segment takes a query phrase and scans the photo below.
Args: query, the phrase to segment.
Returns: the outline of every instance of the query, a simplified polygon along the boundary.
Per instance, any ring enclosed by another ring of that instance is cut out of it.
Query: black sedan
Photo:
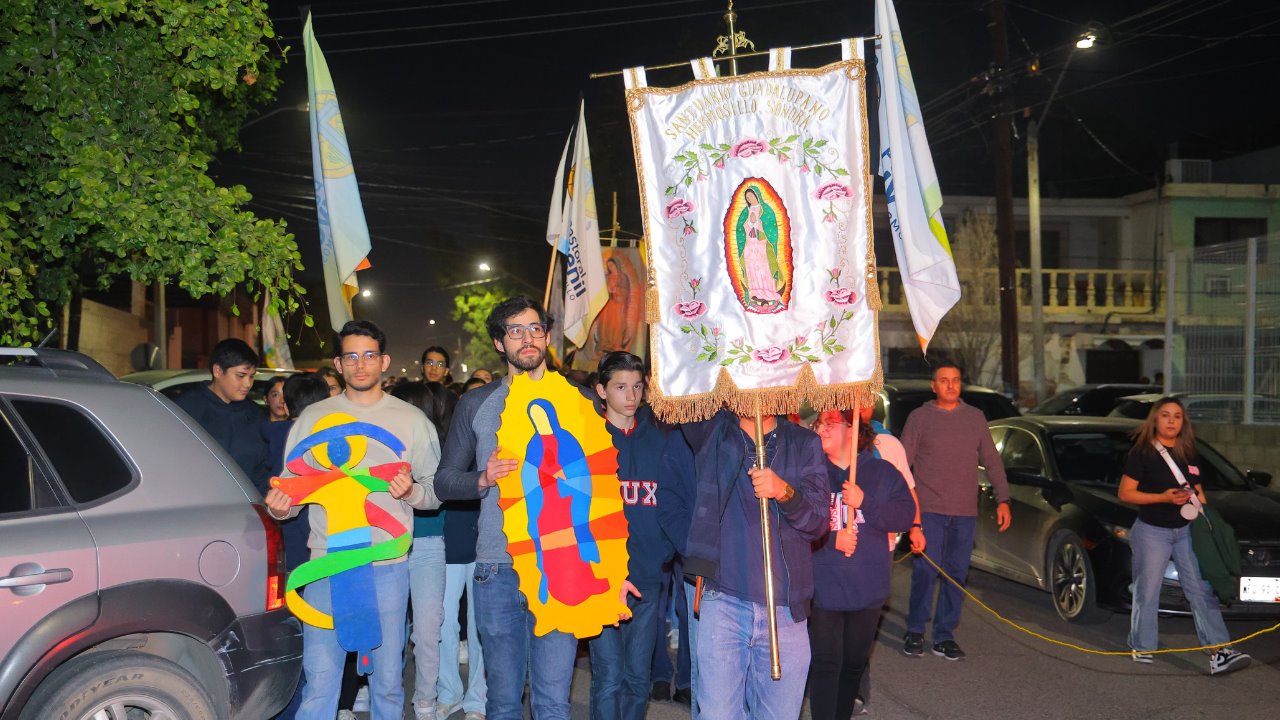
[[[1125,458],[1132,446],[1130,433],[1139,423],[1129,419],[1050,416],[1028,416],[991,421],[989,427],[1009,478],[1013,523],[1008,532],[998,534],[994,520],[996,504],[992,490],[984,475],[979,492],[979,516],[972,562],[975,567],[1049,592],[1059,616],[1074,623],[1101,620],[1105,615],[1103,608],[1126,611],[1130,604],[1131,560],[1127,536],[1137,515],[1136,507],[1119,501],[1116,494]],[[1222,609],[1227,616],[1280,616],[1280,523],[1280,494],[1268,487],[1271,475],[1254,471],[1244,475],[1208,444],[1197,440],[1201,474],[1208,500],[1234,528],[1240,547],[1247,594]],[[1188,608],[1177,582],[1177,573],[1170,563],[1161,596],[1162,612],[1188,612]]]

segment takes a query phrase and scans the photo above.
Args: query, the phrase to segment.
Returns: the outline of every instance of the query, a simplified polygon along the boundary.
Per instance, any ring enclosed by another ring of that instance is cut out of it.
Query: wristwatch
[[[791,486],[788,483],[784,492],[782,496],[778,498],[778,502],[783,503],[787,502],[793,498],[795,494],[795,489]]]

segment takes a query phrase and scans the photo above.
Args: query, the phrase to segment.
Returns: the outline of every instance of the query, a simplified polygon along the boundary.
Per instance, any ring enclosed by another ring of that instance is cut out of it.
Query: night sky
[[[670,0],[654,2],[481,0],[446,2],[332,0],[312,3],[315,31],[334,77],[370,230],[373,268],[359,275],[373,297],[357,299],[357,315],[379,322],[389,334],[395,374],[431,343],[454,347],[459,328],[449,317],[455,284],[485,277],[476,267],[484,260],[540,298],[551,256],[543,235],[557,162],[583,96],[585,100],[601,225],[607,229],[615,190],[623,238],[642,233],[621,78],[588,79],[589,73],[682,61],[709,54],[724,30],[722,0]],[[1042,132],[1042,191],[1045,197],[1112,197],[1153,187],[1168,157],[1220,159],[1280,144],[1280,119],[1272,75],[1280,69],[1280,3],[1260,0],[1026,0],[1006,2],[1010,68],[993,80],[987,10],[981,0],[898,0],[897,9],[944,195],[993,193],[992,122],[1012,123],[1015,148],[1023,147],[1024,106],[1039,114],[1057,77],[1063,80]],[[241,153],[224,153],[211,170],[222,182],[245,184],[254,197],[250,210],[286,221],[302,249],[311,301],[323,305],[307,117],[298,109],[307,94],[298,5],[273,1],[270,11],[281,46],[289,46],[278,102],[244,127]],[[874,0],[740,0],[737,23],[759,50],[873,34]],[[816,66],[838,59],[837,49],[796,52],[795,66]],[[1012,116],[994,116],[990,91],[1004,86],[1018,109]],[[1093,23],[1103,42],[1075,55],[1061,72],[1077,38]],[[650,85],[677,85],[691,78],[684,68],[649,72]],[[1014,156],[1015,194],[1025,195],[1025,156],[1020,148]],[[742,72],[765,69],[765,58],[740,61]],[[874,99],[869,109],[873,154],[876,143]],[[316,337],[294,318],[290,332]],[[1039,58],[1040,73],[1028,70],[1031,59]],[[316,327],[327,332],[322,307]]]

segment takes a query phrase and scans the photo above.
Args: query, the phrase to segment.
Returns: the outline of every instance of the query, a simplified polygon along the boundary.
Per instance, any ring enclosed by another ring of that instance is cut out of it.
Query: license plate
[[[1241,577],[1240,582],[1240,588],[1239,597],[1241,601],[1250,602],[1280,603],[1280,577]]]

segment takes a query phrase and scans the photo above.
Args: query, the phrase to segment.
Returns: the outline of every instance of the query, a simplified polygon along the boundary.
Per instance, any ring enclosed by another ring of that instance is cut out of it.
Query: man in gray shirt
[[[574,635],[553,631],[541,636],[534,636],[534,619],[521,592],[504,533],[497,481],[516,469],[518,460],[498,457],[496,435],[509,390],[510,378],[525,372],[536,381],[546,373],[547,332],[552,322],[538,302],[525,297],[513,297],[496,306],[487,319],[487,329],[497,351],[507,360],[507,377],[464,393],[456,407],[435,484],[442,500],[481,499],[474,580],[476,613],[488,686],[486,720],[517,720],[523,717],[522,695],[527,677],[531,677],[531,704],[535,720],[568,720],[570,713],[569,693],[578,642]]]
[[[912,412],[903,429],[902,442],[915,479],[921,514],[921,525],[931,555],[946,573],[962,585],[966,583],[977,518],[978,465],[984,466],[998,502],[996,520],[1000,532],[1007,530],[1011,522],[1008,488],[1004,469],[981,411],[961,401],[962,371],[953,363],[942,362],[935,367],[931,386],[937,398]],[[907,656],[922,656],[925,628],[933,614],[932,653],[952,661],[966,657],[954,639],[964,597],[960,589],[944,580],[937,595],[936,612],[932,612],[934,587],[939,578],[937,571],[921,556],[914,559],[904,651]]]

